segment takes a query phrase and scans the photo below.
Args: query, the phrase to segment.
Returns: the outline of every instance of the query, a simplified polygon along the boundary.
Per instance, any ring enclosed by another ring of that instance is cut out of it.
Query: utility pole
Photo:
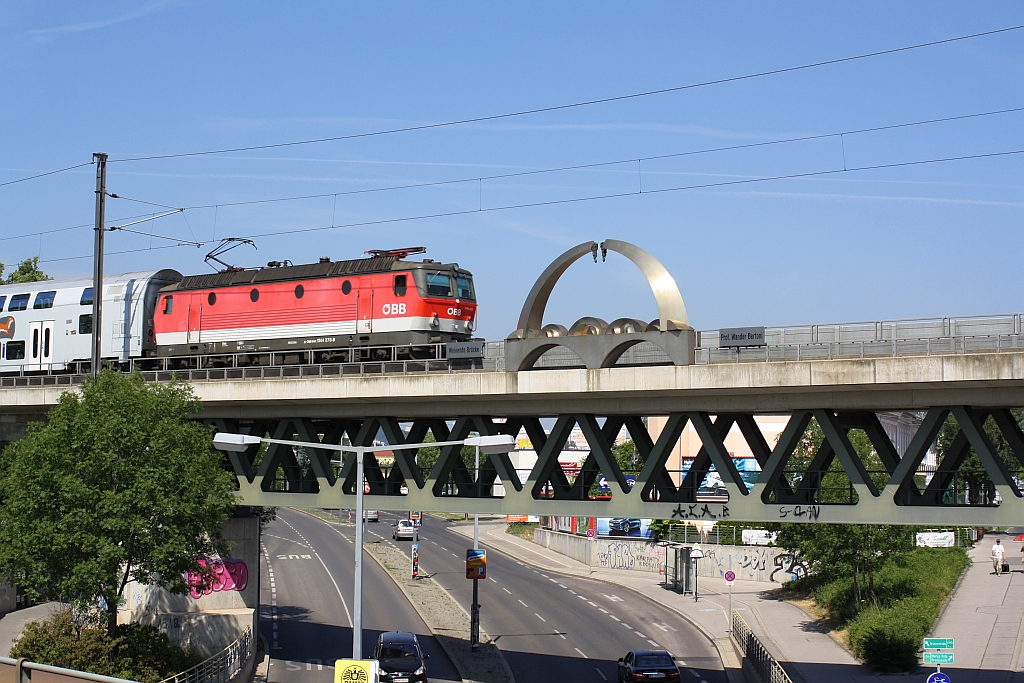
[[[362,659],[362,611],[363,546],[364,462],[366,450],[362,447],[356,447],[357,468],[356,485],[356,518],[355,541],[354,584],[353,617],[353,632],[352,659]]]
[[[91,373],[94,378],[98,376],[101,363],[101,349],[102,331],[101,316],[102,312],[104,241],[105,229],[106,168],[108,155],[104,153],[94,153],[93,160],[97,164],[96,187],[94,259],[93,288]]]

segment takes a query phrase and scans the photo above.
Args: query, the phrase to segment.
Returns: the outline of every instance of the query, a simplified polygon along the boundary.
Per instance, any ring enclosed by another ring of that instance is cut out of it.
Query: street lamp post
[[[354,453],[357,459],[356,492],[356,512],[357,520],[355,545],[352,659],[362,659],[362,561],[364,474],[364,461],[366,454],[381,451],[405,450],[456,445],[476,446],[478,455],[481,449],[487,454],[508,453],[513,449],[515,442],[511,435],[476,436],[464,440],[380,446],[351,446],[277,439],[222,432],[218,432],[213,439],[213,446],[221,451],[244,452],[252,445],[263,443]]]

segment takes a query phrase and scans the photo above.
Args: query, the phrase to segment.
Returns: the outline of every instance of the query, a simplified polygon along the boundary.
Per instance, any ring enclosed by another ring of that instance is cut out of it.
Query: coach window
[[[0,311],[2,311],[7,299],[6,295],[2,296],[0,296]]]
[[[33,309],[45,309],[52,308],[55,299],[56,291],[46,291],[37,293],[33,305]]]
[[[25,358],[25,348],[26,344],[25,341],[11,341],[6,344],[6,360],[19,360]]]
[[[256,287],[250,290],[250,298],[251,302],[257,302],[259,298],[259,291]]]
[[[407,287],[407,275],[396,275],[394,282],[394,291],[395,295],[400,297],[405,296]]]
[[[28,302],[31,294],[20,294],[12,296],[8,311],[20,311],[28,309]]]
[[[345,280],[342,284],[342,291],[344,295],[348,295],[351,292],[352,288],[351,282],[349,280]]]
[[[451,279],[447,274],[437,273],[429,273],[427,276],[427,296],[452,297],[452,286]]]
[[[80,305],[93,305],[93,287],[89,287],[84,289],[80,301]]]
[[[173,309],[173,296],[165,296],[163,302],[163,313],[168,314],[172,313]]]
[[[296,286],[294,291],[296,299],[301,299],[304,294],[304,288],[301,284]]]
[[[87,335],[92,333],[92,314],[83,314],[79,316],[78,329],[78,334]]]
[[[216,304],[217,297],[215,293],[212,292],[208,294],[208,304],[212,306]]]

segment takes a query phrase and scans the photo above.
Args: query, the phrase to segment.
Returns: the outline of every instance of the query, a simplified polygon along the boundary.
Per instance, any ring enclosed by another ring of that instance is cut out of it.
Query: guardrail
[[[748,665],[763,683],[793,683],[791,678],[751,631],[746,623],[738,613],[733,611],[731,625],[733,638],[736,642],[744,659],[744,666]]]
[[[29,683],[36,671],[43,675],[39,677],[47,683],[77,683],[81,681],[87,681],[91,683],[134,683],[134,682],[123,679],[36,663],[22,659],[15,659],[7,657],[0,657],[0,680],[9,681],[13,683]]]
[[[253,639],[251,629],[247,627],[240,638],[212,657],[186,671],[165,679],[159,683],[226,683],[241,671],[253,653]]]

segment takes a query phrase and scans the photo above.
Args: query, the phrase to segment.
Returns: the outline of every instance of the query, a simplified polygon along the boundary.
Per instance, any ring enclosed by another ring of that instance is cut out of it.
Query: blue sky
[[[792,73],[599,105],[448,128],[233,154],[110,164],[108,189],[120,195],[172,206],[203,206],[311,194],[332,195],[310,200],[198,209],[138,226],[141,230],[209,244],[199,250],[123,233],[108,234],[107,272],[169,267],[188,273],[207,272],[203,256],[221,236],[254,236],[259,250],[237,249],[238,265],[354,258],[367,249],[422,245],[433,259],[457,262],[475,272],[481,307],[480,332],[492,340],[512,332],[532,281],[555,255],[580,242],[613,238],[634,242],[657,256],[676,277],[696,329],[1021,311],[1020,240],[1024,223],[1024,155],[658,193],[497,211],[476,209],[636,192],[762,177],[1024,149],[1024,112],[889,131],[636,163],[637,158],[843,131],[1024,106],[1024,32],[1020,31]],[[1024,24],[1024,5],[1015,2],[685,3],[455,3],[27,2],[8,0],[0,8],[0,182],[85,161],[104,150],[112,159],[338,136],[480,116],[701,82]],[[38,254],[46,271],[58,277],[91,273],[92,230],[88,227],[37,234],[92,222],[94,170],[88,167],[0,189],[0,261],[10,264]],[[620,256],[603,263],[577,262],[555,289],[545,321],[569,325],[580,316],[655,318],[654,300],[640,274]],[[479,181],[479,177],[616,160],[634,161],[592,169]],[[159,209],[123,200],[108,200],[109,222]],[[467,182],[352,195],[353,191],[452,180]],[[372,222],[376,224],[271,236],[275,233]],[[403,221],[393,219],[454,212],[464,215]]]

